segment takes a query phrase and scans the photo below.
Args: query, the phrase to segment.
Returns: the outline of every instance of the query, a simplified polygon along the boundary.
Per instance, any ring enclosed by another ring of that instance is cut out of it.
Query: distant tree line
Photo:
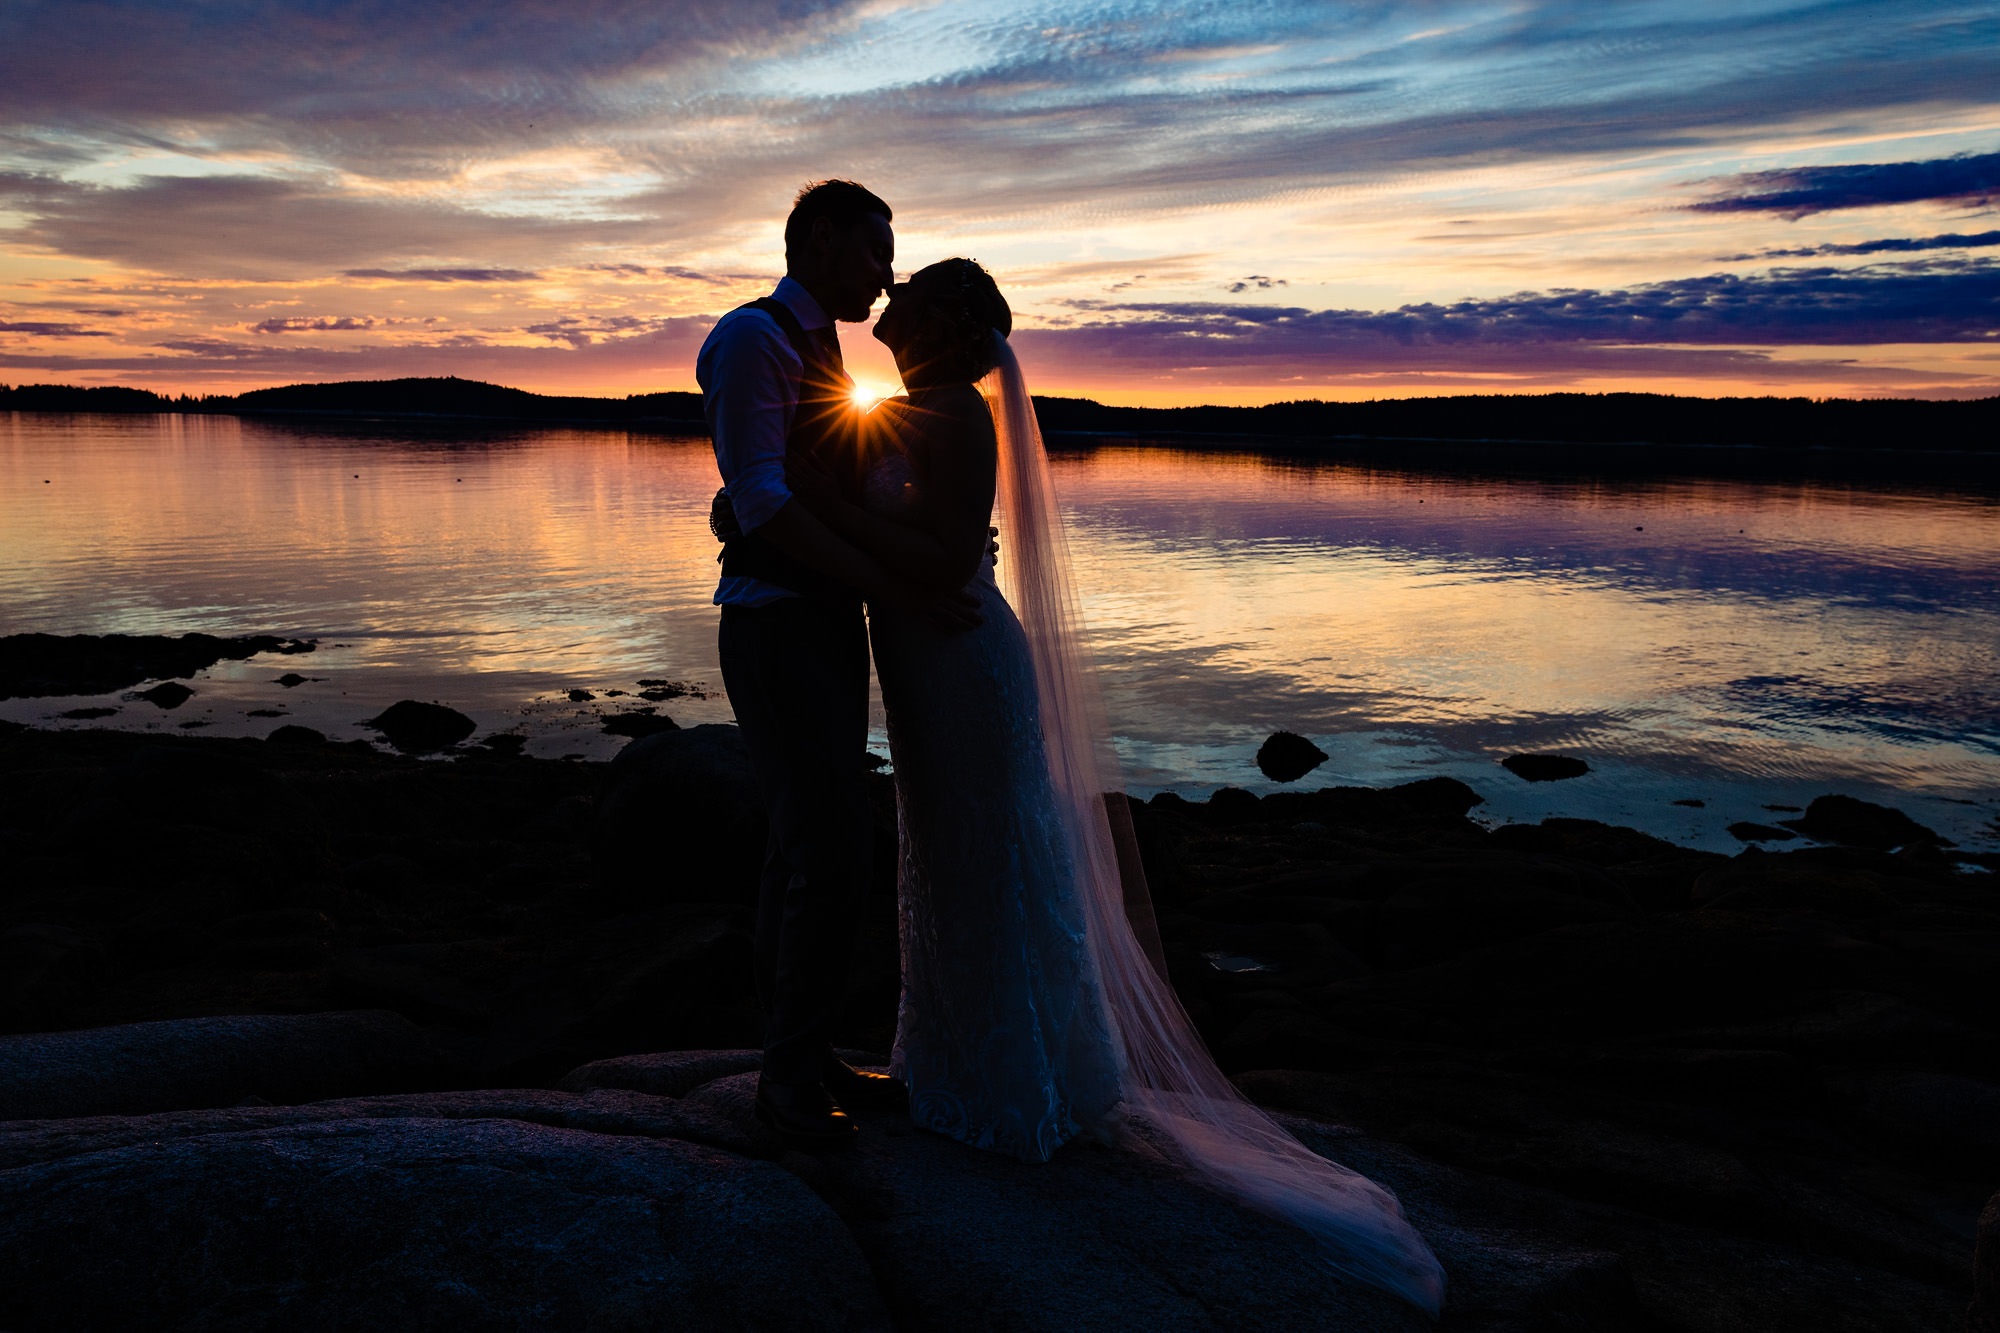
[[[1169,408],[1109,407],[1087,399],[1036,398],[1038,418],[1044,431],[1104,434],[1182,434],[1512,442],[1617,443],[2000,451],[2000,397],[1963,401],[1899,399],[1711,398],[1644,393],[1552,393],[1529,395],[1475,395],[1346,403],[1308,400],[1249,407],[1202,406]]]
[[[1039,397],[1035,400],[1045,432],[1145,436],[1246,435],[1300,439],[1354,438],[1464,441],[1778,446],[1799,448],[2000,450],[2000,397],[1963,401],[1900,399],[1709,398],[1643,393],[1555,393],[1395,399],[1353,403],[1306,400],[1251,407],[1116,407],[1081,398]],[[0,411],[433,416],[511,420],[699,424],[703,416],[698,393],[668,392],[613,398],[541,395],[518,389],[449,377],[291,385],[230,395],[168,396],[117,386],[0,385]]]

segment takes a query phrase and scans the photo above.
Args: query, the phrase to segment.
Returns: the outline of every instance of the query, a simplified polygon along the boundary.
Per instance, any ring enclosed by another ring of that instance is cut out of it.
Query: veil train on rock
[[[1068,551],[1034,408],[1012,348],[996,333],[996,367],[979,385],[992,411],[999,442],[999,500],[1006,527],[1002,580],[1030,647],[1051,774],[1085,909],[1088,946],[1103,986],[1106,1012],[1119,1051],[1121,1088],[1127,1114],[1158,1133],[1200,1178],[1229,1197],[1309,1231],[1336,1272],[1390,1291],[1435,1315],[1442,1303],[1444,1272],[1391,1193],[1363,1176],[1311,1152],[1238,1091],[1220,1071],[1168,983],[1144,876],[1133,845],[1122,780],[1095,674],[1083,651],[1081,614],[1071,584]]]

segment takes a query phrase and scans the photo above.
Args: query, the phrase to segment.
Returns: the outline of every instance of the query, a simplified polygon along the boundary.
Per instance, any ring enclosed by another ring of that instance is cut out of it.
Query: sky
[[[0,383],[127,384],[197,394],[324,380],[451,374],[549,392],[617,395],[694,387],[693,356],[717,315],[769,291],[783,270],[781,224],[799,186],[825,176],[860,179],[894,206],[899,271],[966,254],[992,268],[1016,313],[1015,343],[1035,391],[1160,405],[1562,390],[1967,398],[2000,394],[2000,4],[1754,0],[1419,0],[1354,4],[689,0],[10,0],[0,8]],[[862,327],[843,326],[849,366],[866,386],[893,388],[893,363]]]

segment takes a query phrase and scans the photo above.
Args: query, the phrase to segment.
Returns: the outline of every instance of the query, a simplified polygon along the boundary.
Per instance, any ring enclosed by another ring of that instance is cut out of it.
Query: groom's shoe
[[[856,1069],[830,1054],[825,1061],[824,1084],[828,1091],[840,1104],[860,1109],[900,1109],[908,1104],[907,1090],[902,1082],[888,1075]]]
[[[822,1084],[787,1085],[773,1082],[760,1077],[755,1099],[755,1111],[758,1119],[768,1126],[789,1146],[797,1148],[821,1148],[835,1146],[852,1140],[860,1128]]]

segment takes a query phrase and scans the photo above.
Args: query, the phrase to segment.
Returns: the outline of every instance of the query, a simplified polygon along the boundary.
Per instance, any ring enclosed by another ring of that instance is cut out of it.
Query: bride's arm
[[[921,461],[921,499],[906,521],[889,518],[843,500],[827,479],[803,474],[792,477],[793,490],[825,525],[899,577],[917,585],[949,592],[963,587],[973,577],[988,549],[987,519],[993,503],[996,454],[991,418],[980,396],[969,388],[926,411],[904,409],[877,427],[895,429],[903,438],[898,442]]]

